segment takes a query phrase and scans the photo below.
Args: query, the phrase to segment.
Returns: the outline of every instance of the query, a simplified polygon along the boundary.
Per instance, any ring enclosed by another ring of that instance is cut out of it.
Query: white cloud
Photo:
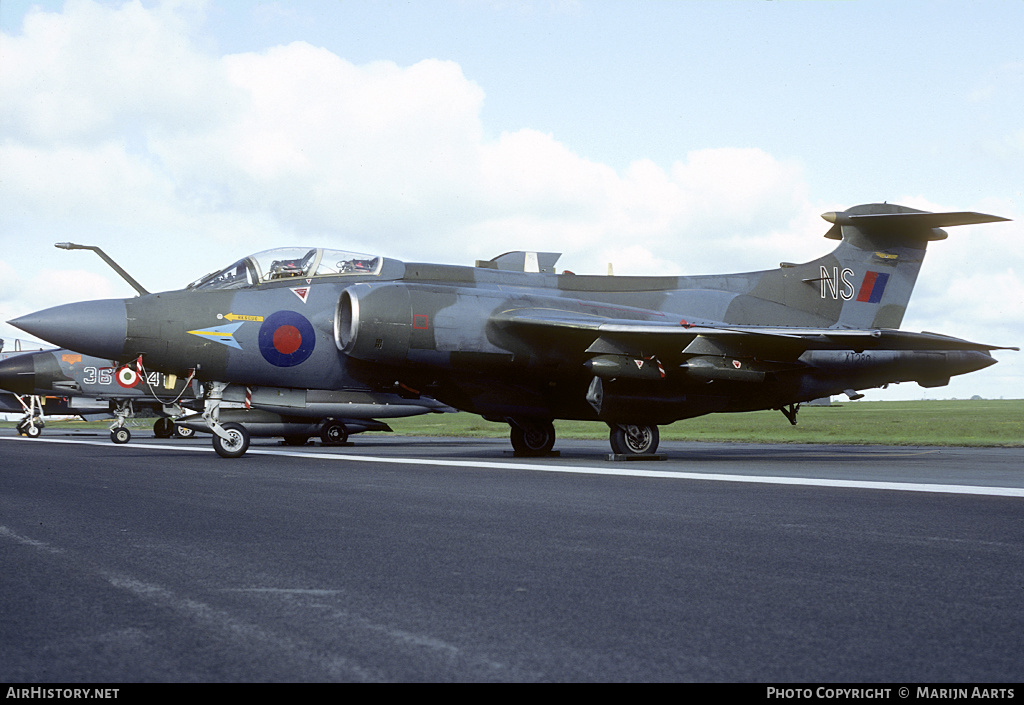
[[[33,13],[20,36],[4,38],[4,57],[18,66],[35,65],[28,78],[4,83],[5,124],[13,126],[3,150],[8,178],[0,198],[28,218],[39,217],[66,230],[74,222],[102,223],[122,234],[140,230],[185,246],[253,239],[253,231],[267,238],[338,238],[331,244],[467,263],[481,253],[518,248],[561,249],[578,269],[604,269],[593,253],[629,244],[648,253],[628,260],[663,270],[670,264],[696,261],[708,268],[759,249],[744,238],[782,229],[806,192],[796,165],[779,163],[762,150],[711,149],[695,152],[666,171],[651,162],[635,162],[622,173],[580,157],[554,136],[525,128],[486,141],[479,116],[485,93],[451,61],[425,60],[406,67],[383,61],[357,66],[325,49],[298,42],[255,53],[210,57],[191,38],[192,25],[170,4],[147,9],[133,2],[116,8],[76,0],[62,14]],[[694,252],[683,242],[686,236],[722,238],[718,246]]]
[[[0,56],[0,93],[7,98],[0,109],[0,124],[6,133],[47,144],[64,140],[87,140],[121,134],[127,120],[143,120],[147,129],[159,125],[174,127],[197,117],[207,99],[216,93],[216,85],[205,85],[210,79],[209,60],[188,41],[189,7],[186,3],[165,3],[148,9],[134,1],[115,8],[83,0],[70,0],[62,13],[32,11],[26,16],[22,34],[4,38]]]

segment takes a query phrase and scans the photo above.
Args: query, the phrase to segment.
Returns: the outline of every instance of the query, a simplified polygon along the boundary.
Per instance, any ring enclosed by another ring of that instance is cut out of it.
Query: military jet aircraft
[[[45,426],[44,411],[48,411],[52,415],[78,415],[96,410],[88,409],[82,411],[72,410],[66,399],[59,396],[43,396],[19,390],[20,394],[13,391],[0,391],[0,409],[0,413],[21,413],[22,417],[17,424],[17,432],[28,437],[38,437]],[[39,344],[17,339],[10,340],[0,339],[0,369],[8,364],[8,360],[47,350],[48,348]],[[0,379],[0,390],[8,389]]]
[[[554,419],[582,419],[606,422],[615,455],[648,456],[658,448],[658,425],[709,413],[778,409],[794,424],[801,402],[909,380],[930,387],[995,363],[989,351],[1003,348],[942,335],[898,331],[929,242],[948,237],[942,227],[1007,220],[975,212],[933,213],[890,204],[870,204],[822,215],[832,225],[824,236],[840,242],[833,252],[810,262],[750,273],[674,277],[592,276],[554,273],[555,253],[509,253],[473,267],[403,262],[379,256],[315,248],[279,249],[253,254],[178,291],[63,305],[18,318],[10,323],[45,340],[94,355],[123,360],[142,358],[149,367],[206,381],[204,418],[231,455],[243,454],[249,442],[244,430],[220,422],[218,409],[227,383],[293,389],[342,389],[356,381],[376,390],[399,390],[428,395],[454,407],[509,424],[512,447],[521,454],[546,454],[555,445]]]
[[[125,422],[138,411],[148,411],[157,414],[154,431],[158,437],[169,437],[175,432],[180,436],[191,436],[193,431],[176,427],[171,418],[183,415],[187,404],[196,400],[187,380],[179,380],[155,371],[141,374],[131,367],[120,365],[109,359],[100,359],[64,349],[25,352],[0,360],[0,388],[11,392],[18,397],[48,401],[50,414],[65,413],[86,416],[113,416],[115,420],[110,429],[111,440],[115,443],[127,443],[132,436]],[[27,416],[18,429],[31,437],[37,437],[43,425],[36,421],[35,405],[26,408]],[[63,412],[54,411],[53,399],[60,399]]]

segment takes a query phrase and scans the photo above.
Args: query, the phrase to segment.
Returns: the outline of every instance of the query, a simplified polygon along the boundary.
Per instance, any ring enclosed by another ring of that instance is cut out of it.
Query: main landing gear
[[[653,455],[657,450],[660,440],[659,428],[654,425],[628,425],[616,424],[611,426],[609,441],[614,454],[624,456],[640,456]]]
[[[160,417],[154,423],[153,429],[155,437],[163,439],[172,438],[191,438],[195,432],[187,427],[176,424],[172,418],[168,417]]]
[[[320,430],[320,437],[324,445],[340,445],[346,443],[348,436],[348,430],[345,425],[335,419],[330,419],[324,422]]]
[[[537,457],[547,455],[552,451],[556,438],[554,426],[550,420],[537,420],[509,419],[511,443],[516,454],[529,457]]]
[[[516,455],[527,457],[538,457],[548,455],[552,452],[556,437],[553,423],[548,420],[507,418],[510,428],[510,439]],[[660,435],[657,425],[635,424],[609,424],[610,428],[609,442],[614,455],[635,458],[654,456],[659,445]]]

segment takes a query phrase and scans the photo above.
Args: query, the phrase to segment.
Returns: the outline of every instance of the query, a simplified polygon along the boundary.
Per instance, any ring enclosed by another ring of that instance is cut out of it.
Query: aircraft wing
[[[1019,349],[978,343],[943,335],[925,332],[917,333],[891,329],[853,329],[691,325],[683,323],[653,322],[589,317],[566,312],[520,310],[496,315],[492,320],[502,328],[550,348],[578,347],[582,341],[589,340],[585,348],[570,351],[576,353],[648,355],[670,351],[675,354],[694,355],[720,354],[753,356],[763,359],[794,360],[807,350],[916,350],[920,351],[941,350],[987,351],[999,349]]]

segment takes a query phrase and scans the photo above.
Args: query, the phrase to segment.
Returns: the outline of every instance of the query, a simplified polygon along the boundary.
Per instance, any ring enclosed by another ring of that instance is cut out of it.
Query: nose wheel
[[[225,458],[236,458],[242,456],[248,448],[250,440],[250,435],[243,425],[235,423],[226,423],[221,426],[222,435],[214,432],[213,439],[213,446],[218,455]]]
[[[219,423],[219,413],[224,391],[228,384],[219,382],[208,382],[206,386],[204,398],[204,410],[202,417],[207,423],[213,435],[212,444],[217,454],[225,458],[239,458],[247,451],[250,441],[250,434],[243,425],[236,423]]]
[[[114,403],[114,408],[112,412],[116,418],[110,429],[110,437],[112,442],[116,444],[125,444],[129,442],[131,438],[131,434],[126,424],[128,419],[134,416],[134,411],[130,400],[116,400]]]
[[[25,420],[18,424],[17,429],[18,433],[30,438],[37,438],[41,435],[44,425],[43,421],[38,417]]]
[[[25,414],[17,425],[17,432],[21,435],[31,438],[39,438],[45,425],[42,412],[42,403],[40,397],[33,395],[15,395],[24,410]]]

